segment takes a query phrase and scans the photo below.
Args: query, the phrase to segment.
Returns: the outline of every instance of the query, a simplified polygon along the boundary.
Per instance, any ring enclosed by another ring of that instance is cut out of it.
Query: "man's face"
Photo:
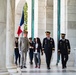
[[[46,37],[50,37],[50,34],[48,33],[46,33]]]
[[[61,35],[62,39],[65,39],[65,35]]]
[[[27,37],[28,33],[24,33],[24,37]]]
[[[15,41],[18,42],[18,39],[16,37]]]

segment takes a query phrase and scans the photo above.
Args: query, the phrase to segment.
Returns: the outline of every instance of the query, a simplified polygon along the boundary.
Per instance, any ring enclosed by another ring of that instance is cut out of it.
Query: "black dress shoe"
[[[14,63],[17,65],[17,62]]]
[[[47,67],[47,69],[52,69],[49,67]]]
[[[67,66],[65,66],[63,67],[67,68]]]
[[[62,68],[63,69],[65,69],[64,65]]]
[[[24,68],[27,68],[25,65]]]
[[[33,65],[33,62],[30,62],[31,65]]]
[[[22,70],[23,66],[21,66],[21,68]]]
[[[31,62],[31,64],[32,66],[33,62]]]

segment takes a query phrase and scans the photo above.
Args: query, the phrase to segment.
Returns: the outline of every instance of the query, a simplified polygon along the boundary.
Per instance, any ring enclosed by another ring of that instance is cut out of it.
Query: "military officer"
[[[55,50],[54,39],[50,37],[50,32],[48,31],[44,32],[46,33],[46,38],[43,39],[43,48],[46,58],[47,69],[50,69],[50,63],[52,55],[52,52]]]
[[[21,70],[24,66],[24,68],[28,68],[26,66],[26,61],[27,53],[29,46],[29,41],[27,37],[28,32],[24,30],[23,33],[23,37],[20,38],[20,49],[21,53],[20,53],[22,57],[21,66]]]
[[[62,64],[62,69],[66,68],[66,66],[68,59],[68,54],[70,54],[70,43],[68,39],[65,39],[65,33],[61,33],[61,38],[63,38],[59,40],[58,45],[58,53],[61,54]]]

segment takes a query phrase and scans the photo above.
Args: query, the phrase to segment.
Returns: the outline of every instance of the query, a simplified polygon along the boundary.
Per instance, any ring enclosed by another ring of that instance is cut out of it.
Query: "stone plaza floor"
[[[76,67],[67,67],[67,69],[62,69],[61,66],[51,66],[51,68],[52,69],[48,70],[45,65],[42,65],[40,69],[38,68],[34,68],[34,66],[27,65],[27,68],[22,69],[18,69],[21,71],[17,73],[13,72],[15,71],[11,72],[11,75],[76,75]]]
[[[41,68],[39,69],[40,68],[35,68],[34,62],[33,65],[30,65],[29,60],[29,58],[26,59],[28,59],[27,62],[27,68],[20,69],[19,66],[17,69],[13,69],[9,70],[10,74],[13,75],[76,75],[76,67],[72,66],[67,66],[67,68],[66,69],[62,69],[61,65],[60,63],[57,67],[56,64],[52,65],[51,64],[51,69],[49,70],[47,69],[45,61],[45,57],[43,56],[41,56],[42,61],[41,64]],[[19,72],[16,72],[17,71]]]

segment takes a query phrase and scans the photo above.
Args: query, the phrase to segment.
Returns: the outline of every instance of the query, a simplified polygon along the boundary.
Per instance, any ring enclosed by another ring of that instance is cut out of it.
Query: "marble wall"
[[[16,6],[15,7],[15,35],[17,38],[18,34],[17,36],[18,25],[19,26],[22,14],[24,3],[25,5],[26,0],[20,0],[17,4],[16,2],[18,1],[15,2]]]
[[[34,32],[35,30],[34,35],[35,33],[34,37],[40,37],[41,41],[42,41],[45,36],[46,26],[46,13],[45,0],[35,0],[35,8],[34,12],[35,10],[34,14],[35,12],[34,21]]]
[[[71,51],[70,60],[73,61],[75,60],[74,52],[75,54],[74,48],[76,48],[76,0],[68,0],[67,13],[67,37],[70,41],[71,45]]]
[[[3,68],[5,68],[6,62],[5,64],[6,60],[5,58],[6,56],[6,15],[7,13],[6,11],[7,7],[6,9],[7,5],[7,0],[0,0],[0,66],[1,70]]]
[[[40,37],[41,41],[42,41],[45,36],[45,31],[48,30],[52,33],[51,36],[53,36],[53,1],[51,0],[46,0],[48,1],[44,0],[36,0],[35,3],[35,24],[33,25],[35,25],[34,29],[35,27],[34,32],[35,30],[35,35],[33,36],[38,37],[36,36]]]
[[[53,36],[53,14],[54,16],[53,11],[53,0],[47,0],[46,5],[46,30],[49,30],[51,33],[52,38]]]

